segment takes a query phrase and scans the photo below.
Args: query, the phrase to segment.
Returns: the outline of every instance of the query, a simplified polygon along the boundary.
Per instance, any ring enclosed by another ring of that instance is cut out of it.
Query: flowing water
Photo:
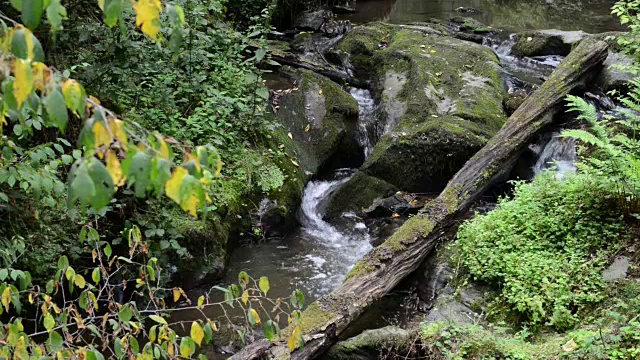
[[[620,26],[618,20],[610,14],[610,8],[616,2],[611,0],[456,0],[357,0],[356,5],[356,13],[341,17],[357,23],[363,23],[373,21],[385,21],[393,23],[404,23],[426,21],[432,18],[447,19],[458,16],[470,16],[487,25],[513,32],[538,29],[581,30],[594,33],[619,30]]]
[[[574,139],[561,137],[559,132],[554,132],[544,146],[535,145],[530,147],[533,151],[538,153],[538,158],[533,168],[533,173],[536,175],[545,170],[551,169],[555,169],[556,175],[559,179],[568,174],[575,173],[577,157],[576,150],[576,143]]]

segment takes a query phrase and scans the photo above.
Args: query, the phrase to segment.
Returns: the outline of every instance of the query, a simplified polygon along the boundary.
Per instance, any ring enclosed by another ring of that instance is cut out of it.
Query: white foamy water
[[[538,159],[533,168],[534,175],[538,175],[542,171],[552,168],[555,168],[557,178],[562,178],[568,174],[575,173],[577,169],[575,164],[577,160],[576,147],[575,139],[561,137],[559,133],[554,133],[549,141],[544,147],[538,150]]]
[[[357,138],[359,144],[363,149],[365,158],[367,158],[371,153],[376,142],[374,138],[375,131],[375,113],[377,106],[369,90],[363,89],[353,88],[349,91],[353,98],[357,101],[359,109],[359,114]]]

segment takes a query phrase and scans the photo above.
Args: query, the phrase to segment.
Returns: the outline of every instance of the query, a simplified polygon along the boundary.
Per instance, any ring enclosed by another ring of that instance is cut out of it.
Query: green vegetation
[[[488,323],[463,324],[436,322],[422,325],[422,340],[430,352],[447,359],[636,359],[640,354],[640,313],[639,258],[636,252],[639,214],[640,142],[637,136],[640,124],[640,80],[630,82],[630,93],[619,99],[627,108],[615,117],[609,116],[599,119],[594,106],[577,97],[568,96],[568,111],[577,113],[577,118],[584,122],[585,128],[565,131],[561,136],[574,138],[579,144],[580,159],[577,173],[560,177],[552,172],[541,173],[530,183],[516,181],[512,197],[500,199],[495,210],[467,221],[458,230],[458,241],[450,246],[456,253],[452,262],[460,266],[457,282],[467,284],[464,277],[490,285],[496,293],[488,299]],[[637,24],[638,2],[624,1],[614,6],[614,13],[620,16],[623,23]],[[604,271],[618,255],[624,255],[630,264],[625,277],[605,280]],[[620,37],[617,42],[633,55],[637,56],[637,44],[630,42],[628,37]],[[636,25],[631,27],[631,38],[638,32]]]
[[[598,182],[585,175],[572,175],[559,180],[551,173],[540,174],[531,184],[521,182],[516,184],[513,199],[501,199],[496,209],[486,215],[478,216],[461,226],[458,233],[459,239],[454,245],[458,253],[460,263],[468,270],[474,280],[479,280],[500,286],[500,293],[496,300],[501,309],[512,312],[517,321],[535,328],[547,324],[558,330],[565,330],[576,324],[585,309],[603,299],[605,287],[601,274],[608,261],[625,243],[625,225],[620,211],[616,211],[608,199],[611,194],[603,191]]]

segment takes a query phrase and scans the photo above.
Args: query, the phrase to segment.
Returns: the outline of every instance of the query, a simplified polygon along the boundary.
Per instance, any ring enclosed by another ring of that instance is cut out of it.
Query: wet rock
[[[364,213],[371,218],[378,217],[399,216],[397,215],[406,216],[416,214],[424,205],[424,199],[416,194],[398,192],[390,197],[380,199],[376,199],[370,207],[364,209]]]
[[[355,3],[355,1],[353,5],[336,5],[332,7],[332,11],[336,14],[349,14],[354,13],[356,12]]]
[[[308,177],[314,175],[324,167],[331,168],[348,167],[354,162],[361,161],[361,152],[355,136],[358,109],[356,100],[335,83],[325,77],[306,70],[284,67],[279,76],[286,77],[296,84],[293,89],[277,92],[275,96],[277,100],[277,106],[274,106],[276,119],[284,126],[284,132],[292,141],[295,149],[294,154],[302,169]]]
[[[512,49],[512,53],[517,56],[528,57],[554,55],[567,56],[571,51],[571,49],[584,39],[591,36],[583,31],[562,31],[553,29],[551,30],[543,30],[532,32],[528,32],[517,34],[515,43]]]
[[[371,205],[376,199],[390,196],[398,191],[396,187],[378,178],[370,176],[363,172],[359,171],[344,185],[336,191],[334,195],[330,200],[326,210],[326,218],[335,218],[344,212],[351,211],[359,212],[363,209]]]
[[[338,21],[334,19],[334,15],[331,11],[323,10],[319,10],[315,11],[303,12],[294,23],[294,27],[299,30],[321,33],[329,37],[335,37],[345,33],[352,27],[349,21]]]
[[[445,255],[446,251],[442,251],[443,247],[440,247],[427,258],[418,271],[421,275],[418,282],[417,289],[418,296],[421,302],[421,308],[426,309],[431,309],[435,304],[437,297],[448,284],[454,274],[449,263],[449,259]]]
[[[375,360],[384,358],[392,352],[406,355],[410,349],[414,339],[419,336],[418,331],[414,330],[407,330],[393,326],[389,326],[378,329],[367,330],[352,338],[339,342],[330,349],[322,358],[328,360]]]
[[[457,12],[463,14],[480,14],[481,12],[480,10],[468,7],[459,7],[454,10]]]
[[[422,31],[412,27],[383,24],[372,24],[354,29],[345,36],[336,47],[348,54],[356,74],[366,77],[372,81],[374,97],[379,99],[380,122],[377,128],[379,141],[360,170],[370,178],[377,178],[401,190],[419,193],[440,191],[455,172],[498,131],[506,119],[502,103],[505,94],[498,59],[489,48],[448,36],[444,36],[435,29],[428,31],[421,25]],[[355,192],[344,192],[345,199],[340,199],[340,193],[334,197],[334,202],[347,203]],[[369,190],[367,200],[384,197]],[[361,198],[357,208],[370,206]]]
[[[298,18],[294,22],[294,27],[299,30],[316,32],[319,31],[324,23],[332,18],[333,14],[329,11],[325,10],[318,10],[316,11],[312,11],[304,12],[298,16]]]
[[[621,66],[623,67],[632,65],[634,61],[631,57],[617,52],[609,51],[609,54],[604,64],[604,68],[600,73],[596,81],[597,86],[601,89],[606,92],[613,90],[616,90],[624,94],[628,91],[628,82],[632,80],[637,76],[628,70],[618,68]]]
[[[463,31],[463,32],[467,31],[480,34],[485,34],[494,31],[494,29],[485,25],[478,21],[472,18],[466,17],[457,17],[450,19],[451,22],[458,25],[459,31]]]
[[[518,89],[513,91],[508,92],[508,95],[505,100],[504,105],[506,113],[510,116],[512,114],[518,109],[521,104],[525,101],[529,94],[525,89]]]
[[[631,263],[629,258],[625,256],[619,256],[614,259],[614,261],[608,268],[603,271],[603,279],[607,282],[611,282],[624,279],[630,267]]]
[[[444,288],[438,296],[434,307],[429,313],[425,321],[428,323],[443,322],[454,322],[459,324],[484,322],[484,317],[482,314],[486,313],[486,300],[491,291],[485,287],[475,283],[472,283],[467,286],[459,289],[456,291],[449,285]]]

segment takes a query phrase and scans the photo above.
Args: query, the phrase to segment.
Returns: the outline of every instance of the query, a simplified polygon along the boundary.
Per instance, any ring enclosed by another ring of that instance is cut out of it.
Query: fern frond
[[[586,121],[591,128],[591,132],[602,141],[608,141],[608,131],[598,118],[596,107],[579,97],[570,95],[567,98],[569,108],[568,111],[579,113],[577,119]]]
[[[607,144],[599,138],[594,134],[588,131],[584,130],[574,129],[566,130],[562,132],[560,136],[565,137],[569,137],[581,142],[601,148],[605,147]]]

